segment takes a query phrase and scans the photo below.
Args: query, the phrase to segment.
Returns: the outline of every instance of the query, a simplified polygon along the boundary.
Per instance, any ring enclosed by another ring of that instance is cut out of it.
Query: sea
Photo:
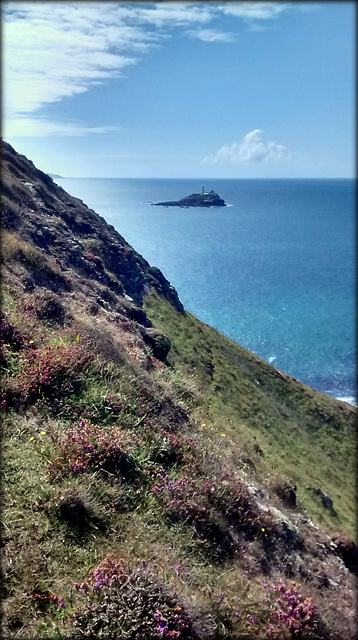
[[[72,195],[78,197],[103,217],[153,266],[157,266],[176,289],[185,308],[203,321],[281,370],[322,392],[356,405],[355,293],[356,289],[355,220],[355,179],[186,179],[56,178],[56,182]],[[179,199],[193,193],[201,193],[203,185],[205,191],[214,190],[228,203],[226,207],[205,209],[153,206],[155,202]]]

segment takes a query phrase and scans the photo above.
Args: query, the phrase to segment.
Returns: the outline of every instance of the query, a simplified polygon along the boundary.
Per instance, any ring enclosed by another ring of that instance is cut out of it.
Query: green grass
[[[6,487],[3,512],[4,532],[3,538],[8,545],[8,557],[14,558],[5,568],[7,588],[5,609],[13,634],[26,638],[58,638],[56,628],[62,633],[73,602],[73,583],[85,580],[89,570],[95,567],[101,559],[110,553],[117,553],[124,564],[140,566],[144,558],[152,571],[196,603],[207,609],[212,598],[227,586],[221,575],[226,576],[224,568],[210,563],[200,550],[192,529],[180,523],[169,527],[162,518],[155,500],[147,496],[132,509],[121,514],[111,514],[108,507],[114,495],[118,500],[119,492],[105,482],[102,477],[89,475],[56,483],[50,482],[47,471],[48,463],[56,454],[51,437],[66,430],[66,424],[54,420],[43,421],[39,432],[39,423],[35,415],[21,418],[9,415],[4,425],[4,463],[2,467],[3,483]],[[100,520],[102,514],[106,524],[103,530],[96,525],[85,535],[80,536],[60,517],[59,506],[68,493],[81,495]],[[66,618],[50,607],[45,613],[34,606],[33,594],[48,592],[62,596],[67,604]],[[232,591],[240,601],[240,609],[250,610],[251,594],[247,596],[248,579],[242,578]],[[205,584],[210,596],[197,596],[197,589]]]
[[[192,412],[194,419],[206,421],[211,443],[225,431],[226,456],[234,457],[238,445],[244,447],[254,464],[267,473],[276,472],[290,478],[296,483],[298,496],[313,518],[331,531],[340,526],[354,537],[356,524],[355,491],[355,472],[356,452],[354,411],[350,406],[313,390],[274,368],[190,314],[181,315],[164,300],[154,293],[145,300],[146,312],[155,325],[173,341],[169,360],[177,372],[196,381],[198,392]],[[317,501],[308,496],[306,485],[320,488],[332,498],[338,516],[333,516]],[[259,443],[263,456],[256,455],[254,448]],[[209,362],[212,366],[212,376],[205,367]],[[344,486],[344,498],[340,493]]]
[[[168,364],[145,369],[149,354],[133,322],[129,336],[105,313],[95,320],[86,316],[83,306],[73,304],[64,325],[50,325],[42,314],[28,312],[29,296],[18,301],[8,288],[4,297],[10,321],[23,338],[18,365],[13,364],[15,346],[8,344],[5,368],[15,382],[31,353],[30,341],[35,340],[38,353],[60,346],[58,353],[67,354],[66,348],[76,344],[93,356],[80,373],[80,384],[61,395],[62,404],[45,399],[6,411],[3,433],[3,537],[6,549],[4,567],[4,608],[9,638],[67,638],[74,631],[72,613],[82,610],[73,584],[84,582],[104,558],[114,554],[123,568],[141,571],[143,566],[166,585],[165,589],[187,607],[200,627],[215,629],[215,639],[230,640],[264,637],[271,617],[264,584],[269,579],[261,569],[265,561],[270,567],[270,581],[285,580],[283,557],[292,554],[271,514],[257,526],[254,513],[245,512],[242,521],[236,521],[236,489],[242,482],[262,487],[270,494],[273,479],[280,483],[285,477],[297,485],[297,497],[314,521],[330,532],[337,528],[352,534],[354,525],[353,458],[353,426],[349,407],[318,394],[286,376],[277,376],[276,370],[189,314],[178,314],[169,303],[154,295],[146,299],[146,310],[156,327],[171,338],[172,345]],[[102,449],[111,451],[111,437],[118,437],[131,456],[135,475],[121,476],[115,469],[89,466],[77,473],[67,468],[61,443],[72,428],[80,435],[82,419],[95,426],[92,431],[101,435]],[[174,508],[169,501],[179,498],[175,492],[157,496],[152,486],[165,476],[168,483],[186,480],[188,496]],[[338,515],[334,518],[305,486],[319,486],[332,497]],[[231,557],[223,545],[232,520],[236,549]],[[50,602],[50,597],[64,599],[66,610]],[[98,614],[96,596],[88,601],[94,616]],[[209,496],[216,486],[217,496],[213,502]],[[50,475],[53,467],[64,472]],[[135,344],[136,359],[130,354]],[[312,590],[319,602],[320,592]]]
[[[54,289],[67,288],[68,282],[52,257],[47,255],[45,251],[40,249],[32,243],[25,240],[16,232],[11,232],[4,229],[2,241],[2,258],[9,263],[17,263],[25,268],[31,276],[35,284],[39,286],[44,285]]]

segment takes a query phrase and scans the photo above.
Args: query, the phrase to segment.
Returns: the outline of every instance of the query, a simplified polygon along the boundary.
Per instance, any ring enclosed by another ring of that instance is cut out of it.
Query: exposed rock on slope
[[[173,304],[179,311],[184,310],[175,290],[158,269],[150,266],[147,261],[134,250],[114,228],[77,198],[72,197],[53,181],[50,176],[40,171],[25,157],[16,153],[8,143],[2,143],[2,192],[5,197],[3,204],[3,227],[9,231],[14,230],[21,234],[23,240],[32,242],[54,260],[59,270],[58,277],[52,279],[51,288],[56,289],[71,287],[66,274],[70,269],[72,278],[76,277],[76,285],[85,291],[87,279],[94,279],[100,285],[105,296],[110,299],[112,293],[130,296],[137,305],[141,305],[144,293],[153,287]],[[26,281],[28,289],[35,285],[43,284],[46,275],[41,274],[42,282],[33,279],[30,268],[29,276]]]

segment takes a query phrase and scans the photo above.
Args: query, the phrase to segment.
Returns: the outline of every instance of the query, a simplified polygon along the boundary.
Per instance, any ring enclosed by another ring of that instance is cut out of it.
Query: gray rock
[[[171,343],[168,337],[163,334],[154,328],[143,328],[141,332],[143,338],[146,344],[147,344],[151,347],[154,357],[164,362],[169,352],[171,347]]]
[[[329,495],[321,490],[320,488],[307,486],[306,489],[310,491],[316,495],[321,498],[323,506],[331,511],[334,511],[333,505],[333,501]]]

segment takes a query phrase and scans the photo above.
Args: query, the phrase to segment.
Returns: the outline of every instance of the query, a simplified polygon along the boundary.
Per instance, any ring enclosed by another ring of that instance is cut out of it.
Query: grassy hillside
[[[225,430],[225,455],[238,461],[234,464],[243,465],[237,457],[237,444],[244,446],[245,454],[250,460],[248,465],[252,470],[259,464],[260,473],[271,474],[277,472],[289,478],[297,487],[297,496],[301,504],[308,509],[315,521],[331,532],[339,525],[354,536],[356,519],[354,474],[356,461],[355,410],[347,403],[339,402],[300,383],[288,375],[278,370],[188,313],[183,316],[155,294],[146,299],[144,306],[150,319],[171,338],[172,348],[168,360],[186,378],[193,379],[200,392],[196,399],[194,415],[205,418],[207,429],[214,440]],[[307,487],[321,488],[333,498],[335,511],[327,510]]]
[[[163,275],[144,260],[102,219],[64,191],[6,144],[3,195],[1,354],[2,452],[2,505],[3,637],[7,639],[47,638],[124,640],[174,638],[197,640],[211,639],[308,638],[341,640],[355,637],[355,574],[357,570],[357,551],[353,541],[355,522],[355,409],[315,391],[268,364],[187,313]]]

